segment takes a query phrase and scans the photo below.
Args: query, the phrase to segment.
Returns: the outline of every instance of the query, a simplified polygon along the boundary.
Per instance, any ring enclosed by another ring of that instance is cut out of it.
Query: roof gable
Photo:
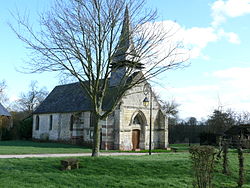
[[[0,116],[11,116],[11,114],[6,110],[8,109],[5,109],[3,105],[0,103]]]

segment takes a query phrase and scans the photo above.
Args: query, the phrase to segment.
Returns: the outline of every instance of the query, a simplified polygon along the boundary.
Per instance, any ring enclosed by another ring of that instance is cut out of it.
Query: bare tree
[[[235,118],[236,122],[237,125],[244,124],[250,124],[250,113],[246,111],[242,111],[244,112],[237,113]]]
[[[1,81],[0,82],[0,103],[6,102],[7,100],[5,92],[5,90],[7,86],[5,81],[3,80]]]
[[[12,15],[16,18],[18,25],[9,24],[16,34],[27,46],[32,52],[32,61],[29,61],[27,68],[30,68],[30,72],[35,72],[56,71],[70,75],[77,79],[81,85],[83,90],[91,100],[95,119],[94,132],[94,138],[92,156],[99,156],[100,128],[99,120],[104,119],[114,110],[128,90],[134,86],[143,83],[148,80],[167,70],[180,67],[187,60],[186,56],[182,57],[183,53],[181,42],[171,42],[175,33],[174,28],[164,29],[159,22],[155,22],[156,16],[156,11],[148,11],[144,8],[145,2],[142,0],[57,0],[51,10],[40,15],[40,31],[35,31],[31,26],[26,16],[21,17],[20,14]],[[103,110],[104,100],[111,92],[116,94],[112,98],[109,109]],[[112,74],[116,83],[109,82],[109,77],[112,81]]]
[[[11,121],[9,116],[7,116],[0,114],[0,141],[2,138],[3,130],[9,128],[11,125]],[[3,106],[1,104],[1,103],[5,103],[7,100],[6,93],[5,95],[5,90],[7,86],[5,81],[3,80],[4,81],[0,81],[0,108],[2,107],[3,108]]]
[[[4,93],[3,92],[6,87],[6,85],[5,81],[1,81],[0,84],[0,93]]]
[[[174,117],[176,118],[178,114],[179,110],[178,112],[178,107],[181,105],[177,103],[176,104],[175,100],[170,100],[172,101],[163,101],[162,106],[163,110],[164,108],[165,113],[174,118]]]
[[[32,81],[30,84],[30,90],[26,93],[21,93],[20,97],[21,98],[17,100],[17,107],[19,110],[27,112],[29,114],[31,114],[41,102],[45,99],[48,94],[48,91],[44,88],[40,88],[36,85],[38,85],[38,82],[36,81]]]

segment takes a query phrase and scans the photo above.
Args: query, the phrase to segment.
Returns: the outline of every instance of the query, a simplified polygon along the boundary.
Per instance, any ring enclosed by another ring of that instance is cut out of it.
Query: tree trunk
[[[2,136],[3,122],[3,116],[0,116],[0,141],[2,140]]]
[[[0,126],[0,142],[2,139],[2,128]]]
[[[222,145],[223,149],[223,174],[229,175],[229,169],[228,165],[229,167],[228,160],[228,141],[226,140],[224,141],[223,142],[223,147]]]
[[[92,157],[96,157],[100,156],[100,139],[101,127],[99,123],[100,121],[98,120],[100,120],[98,116],[99,115],[95,115],[94,128],[94,135],[92,151]]]
[[[239,174],[238,187],[242,187],[244,183],[244,160],[242,147],[241,142],[240,140],[239,143],[237,150],[238,150],[239,167]]]

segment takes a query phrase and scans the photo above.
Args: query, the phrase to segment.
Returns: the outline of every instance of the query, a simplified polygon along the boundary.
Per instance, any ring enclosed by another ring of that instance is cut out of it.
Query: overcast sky
[[[186,118],[192,116],[199,118],[206,118],[215,109],[221,104],[225,109],[230,108],[237,111],[250,111],[250,55],[249,51],[250,39],[250,0],[148,0],[147,6],[158,9],[159,17],[159,21],[163,21],[165,28],[170,25],[178,30],[175,37],[182,40],[187,49],[191,49],[190,54],[190,64],[187,68],[173,71],[167,72],[160,76],[158,80],[160,84],[154,85],[155,90],[160,93],[164,100],[174,100],[180,104],[180,118]],[[28,11],[35,24],[37,12],[47,9],[50,5],[51,0],[10,0],[8,1],[1,1],[0,12],[0,80],[6,80],[8,87],[8,96],[12,101],[18,98],[19,94],[27,90],[31,80],[37,80],[40,86],[45,86],[50,92],[58,83],[58,77],[52,73],[32,74],[24,74],[16,71],[20,66],[24,65],[24,61],[28,61],[28,51],[24,48],[24,44],[19,41],[7,25],[7,22],[13,22],[9,11],[14,11],[19,8],[20,12]]]

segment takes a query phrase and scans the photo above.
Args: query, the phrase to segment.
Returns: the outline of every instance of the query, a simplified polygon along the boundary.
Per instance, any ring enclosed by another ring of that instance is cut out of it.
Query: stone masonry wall
[[[122,99],[120,123],[121,124],[120,131],[120,150],[132,150],[132,130],[135,129],[140,130],[140,149],[149,149],[149,134],[150,130],[149,126],[150,118],[150,106],[144,107],[143,102],[145,95],[143,92],[143,88],[144,84],[142,84],[133,88],[127,92],[126,96]],[[160,107],[154,95],[152,97],[152,136],[152,148],[156,148],[163,147],[164,143],[168,143],[167,138],[165,133],[168,133],[167,128],[167,122],[163,121],[164,117],[162,113],[159,116],[159,111]],[[144,123],[141,127],[135,127],[132,122],[137,113],[143,114],[145,118]],[[150,100],[150,95],[147,95],[148,99]]]
[[[144,107],[143,102],[145,95],[143,89],[144,84],[139,85],[128,91],[121,101],[121,103],[111,115],[107,119],[100,122],[102,130],[101,133],[101,149],[108,149],[132,150],[132,130],[140,130],[140,149],[149,149],[149,136],[150,106]],[[61,113],[41,114],[33,115],[33,138],[37,139],[60,140],[91,144],[93,137],[93,126],[90,124],[91,112],[75,112],[73,113]],[[168,124],[167,119],[160,111],[160,107],[156,99],[153,94],[152,113],[152,148],[164,148],[168,147]],[[142,118],[142,124],[134,124],[133,121],[138,112]],[[70,130],[70,121],[72,114],[75,120],[73,126],[73,131]],[[36,116],[39,115],[39,130],[35,130],[36,124]],[[49,129],[50,121],[50,114],[53,118],[52,125],[52,130]],[[147,95],[148,99],[150,100],[150,95]]]
[[[72,141],[72,143],[79,143],[91,144],[93,137],[93,127],[90,123],[90,112],[77,112],[73,113],[61,113],[43,114],[39,114],[33,115],[33,138],[41,140],[68,141]],[[114,149],[114,142],[115,134],[113,130],[115,118],[112,114],[107,120],[108,121],[104,120],[100,122],[102,126],[102,140],[104,143],[108,143],[110,149]],[[72,114],[74,117],[73,131],[70,130],[70,121]],[[36,124],[36,117],[39,116],[39,130],[35,130]],[[52,128],[50,131],[50,117],[52,114]],[[108,127],[108,129],[105,128]],[[107,139],[106,137],[107,134]]]

